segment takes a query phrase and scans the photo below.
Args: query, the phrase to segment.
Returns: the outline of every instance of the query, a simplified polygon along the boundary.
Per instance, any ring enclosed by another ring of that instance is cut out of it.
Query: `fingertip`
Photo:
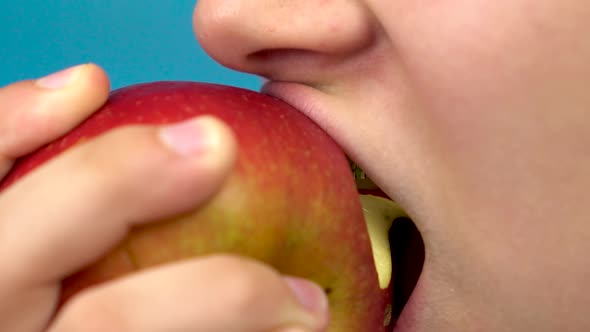
[[[74,98],[77,96],[81,98],[80,101],[89,108],[98,108],[108,100],[111,87],[109,78],[105,70],[96,64],[92,63],[88,63],[73,67],[76,70],[75,79],[65,90],[72,93]]]
[[[37,114],[42,113],[47,115],[54,119],[70,119],[64,123],[69,123],[71,126],[77,124],[99,108],[107,101],[110,91],[110,81],[107,74],[104,69],[97,65],[92,63],[86,63],[61,70],[31,82],[38,90],[37,103],[36,107],[31,108]]]
[[[105,99],[108,97],[111,87],[110,80],[107,73],[103,68],[98,65],[94,63],[89,63],[82,65],[83,69],[81,73],[82,76],[89,85],[102,95]]]
[[[62,135],[85,119],[105,103],[109,96],[110,84],[107,74],[101,67],[95,64],[89,63],[68,68],[35,80],[24,80],[0,88],[0,156],[10,159],[17,158]]]
[[[212,116],[201,116],[189,120],[161,127],[160,132],[160,138],[165,145],[172,151],[182,156],[186,156],[199,155],[203,153],[231,148],[232,143],[231,132],[224,123]]]
[[[81,66],[76,66],[67,68],[50,74],[34,81],[37,86],[43,89],[47,89],[51,90],[64,88],[69,85],[73,82],[75,82],[80,73],[83,69],[83,65],[79,65]]]
[[[205,115],[196,119],[206,130],[208,137],[208,146],[211,153],[212,160],[211,161],[213,167],[218,167],[225,170],[232,167],[237,157],[237,140],[233,131],[228,125],[219,118],[209,115]]]
[[[53,90],[57,90],[89,82],[96,88],[110,90],[110,83],[107,74],[101,67],[93,63],[86,63],[65,68],[49,74],[45,76],[32,81],[36,86],[42,89]]]
[[[286,276],[283,278],[291,291],[301,306],[306,310],[320,317],[326,316],[329,309],[328,299],[323,289],[315,283],[301,278]]]
[[[224,174],[234,165],[237,157],[237,144],[236,139],[232,130],[228,125],[221,120],[213,116],[206,115],[194,118],[183,122],[162,126],[159,131],[159,139],[168,150],[184,158],[196,158],[199,164],[199,168],[206,168],[206,171]]]

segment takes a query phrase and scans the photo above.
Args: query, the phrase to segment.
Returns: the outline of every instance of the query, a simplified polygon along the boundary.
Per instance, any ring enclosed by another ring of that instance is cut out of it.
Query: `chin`
[[[423,240],[419,231],[414,223],[409,218],[400,218],[394,222],[389,232],[392,255],[394,275],[393,313],[396,321],[393,332],[414,332],[420,331],[418,319],[423,316],[423,310],[428,303],[428,289],[421,277],[424,265],[425,253]],[[263,80],[263,86],[261,92],[280,99],[291,105],[309,117],[320,126],[341,145],[346,149],[343,143],[343,137],[347,134],[332,123],[330,113],[327,109],[326,95],[321,91],[305,84]],[[377,185],[373,184],[358,190],[362,193],[373,194],[388,197]]]

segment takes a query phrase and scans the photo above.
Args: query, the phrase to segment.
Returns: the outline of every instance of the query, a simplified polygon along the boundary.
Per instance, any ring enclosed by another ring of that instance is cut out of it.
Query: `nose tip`
[[[267,54],[267,51],[284,50],[295,51],[299,54],[341,55],[355,51],[369,42],[372,36],[372,26],[366,9],[354,1],[326,0],[199,0],[194,12],[193,23],[196,36],[203,49],[213,58],[223,65],[237,70],[259,74],[266,71],[260,68],[260,61],[252,61],[251,55]]]
[[[198,0],[193,17],[193,27],[197,40],[206,53],[225,66],[239,70],[243,65],[244,55],[248,54],[250,45],[238,41],[244,39],[243,32],[240,28],[240,17],[244,15],[243,8],[240,8],[240,1],[206,0]]]

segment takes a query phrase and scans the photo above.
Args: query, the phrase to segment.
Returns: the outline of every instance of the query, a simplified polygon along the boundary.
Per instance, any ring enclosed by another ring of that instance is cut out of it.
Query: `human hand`
[[[73,298],[56,312],[61,280],[106,253],[135,225],[152,221],[193,208],[215,193],[232,167],[237,147],[231,132],[225,125],[210,117],[200,117],[178,125],[162,126],[129,126],[113,130],[90,141],[76,146],[35,170],[0,194],[0,327],[0,331],[36,332],[99,331],[143,332],[148,331],[241,331],[322,331],[327,323],[327,302],[322,290],[308,281],[282,276],[266,265],[244,258],[222,255],[203,257],[147,270],[85,290]],[[0,89],[0,178],[8,172],[15,159],[62,135],[88,116],[106,101],[110,85],[105,73],[95,65],[83,65],[47,79],[19,82]]]

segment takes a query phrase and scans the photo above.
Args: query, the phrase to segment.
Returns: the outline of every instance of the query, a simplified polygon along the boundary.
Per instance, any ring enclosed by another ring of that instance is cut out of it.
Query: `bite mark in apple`
[[[374,257],[374,260],[379,280],[379,284],[382,289],[389,287],[392,277],[392,265],[391,250],[389,241],[388,232],[396,218],[408,217],[402,208],[394,202],[388,199],[372,195],[359,195],[361,202],[364,216],[366,221]]]

